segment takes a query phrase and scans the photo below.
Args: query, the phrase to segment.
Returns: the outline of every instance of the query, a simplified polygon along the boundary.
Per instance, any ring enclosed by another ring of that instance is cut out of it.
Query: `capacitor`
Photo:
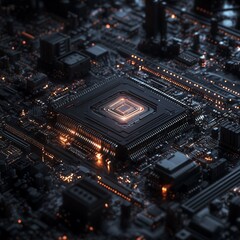
[[[167,37],[167,26],[166,9],[166,5],[167,5],[165,1],[164,2],[160,2],[159,7],[159,22],[160,22],[158,26],[159,26],[159,30],[161,38],[161,40],[166,39]]]
[[[211,132],[211,136],[212,138],[217,140],[219,135],[219,128],[217,127],[213,127],[215,128],[212,128]]]
[[[217,49],[219,54],[224,57],[228,57],[231,56],[231,50],[228,42],[224,41],[220,41],[218,45],[218,48]]]
[[[78,15],[71,12],[68,12],[68,20],[69,24],[68,25],[69,29],[76,29],[78,27],[79,23]]]
[[[124,201],[121,205],[121,215],[120,224],[122,228],[128,228],[126,227],[130,224],[129,223],[131,212],[131,203],[126,201]]]
[[[168,51],[169,49],[169,54],[172,54],[172,56],[176,56],[180,54],[181,48],[181,44],[178,42],[174,42],[173,40],[173,44],[169,46]]]
[[[229,220],[232,224],[236,223],[237,218],[240,216],[240,198],[239,196],[235,196],[230,202],[229,209]]]
[[[159,22],[160,24],[159,15],[159,1],[149,0],[150,1],[146,1],[145,8],[145,25],[146,37],[149,38],[155,37],[159,29]]]
[[[218,22],[217,18],[212,18],[211,21],[210,33],[213,38],[215,38],[218,32]]]
[[[199,57],[199,63],[200,67],[206,67],[206,57],[207,56],[203,55]]]
[[[195,32],[197,33],[194,33],[193,38],[193,49],[196,51],[198,51],[200,46],[200,36],[199,32]]]
[[[221,200],[217,199],[215,199],[209,204],[209,208],[210,212],[214,214],[215,213],[221,210],[222,206],[222,204]]]
[[[235,28],[239,30],[240,30],[240,14],[238,14],[238,19],[237,17]]]

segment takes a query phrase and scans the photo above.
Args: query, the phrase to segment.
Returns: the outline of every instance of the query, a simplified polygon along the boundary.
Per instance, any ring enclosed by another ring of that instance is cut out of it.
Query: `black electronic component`
[[[198,60],[199,63],[200,68],[201,67],[205,67],[206,65],[206,56],[205,55],[201,55],[199,58],[199,62]]]
[[[79,219],[80,223],[79,227],[83,227],[87,225],[94,227],[99,228],[102,217],[103,219],[103,214],[104,206],[108,203],[110,199],[110,195],[96,183],[92,180],[84,179],[70,187],[63,192],[63,209],[69,213],[70,217],[74,220]]]
[[[200,37],[199,32],[195,32],[197,33],[194,33],[193,38],[193,50],[197,52],[198,52],[198,51],[200,47]]]
[[[194,216],[189,226],[189,229],[191,233],[192,231],[193,239],[200,239],[212,239],[212,240],[221,238],[225,228],[224,223],[220,220],[216,218],[210,214],[206,213],[203,211]]]
[[[15,51],[7,49],[0,47],[0,54],[4,56],[5,55],[8,57],[10,62],[13,63],[19,60],[21,56],[21,52],[19,51]]]
[[[239,196],[235,196],[232,200],[231,198],[229,209],[229,220],[231,224],[236,224],[237,222],[238,217],[239,219],[240,213],[240,198]]]
[[[226,71],[231,72],[229,73],[236,74],[238,76],[240,76],[240,61],[238,60],[230,60],[226,62],[225,67]]]
[[[145,25],[146,37],[149,38],[156,36],[158,29],[158,19],[159,5],[159,1],[152,0],[148,0],[146,1],[145,12],[146,17],[145,20]]]
[[[188,66],[192,66],[196,64],[198,62],[197,55],[188,51],[187,52],[183,52],[178,56],[176,57],[176,61],[177,60],[182,63]]]
[[[179,55],[181,51],[181,41],[178,39],[174,38],[172,44],[170,45],[166,48],[167,52],[167,57],[174,57]]]
[[[131,216],[131,203],[130,203],[126,201],[124,201],[121,205],[121,221],[120,223],[122,228],[127,228],[129,225],[129,220]]]
[[[47,75],[46,75],[42,73],[38,73],[34,75],[29,78],[26,79],[26,87],[28,92],[32,93],[38,90],[40,90],[40,88],[42,88],[47,85],[48,81],[48,79]]]
[[[218,127],[214,127],[211,131],[211,136],[212,138],[217,140],[219,136],[219,128]]]
[[[238,124],[231,122],[226,122],[221,126],[220,130],[220,134],[219,145],[223,150],[226,150],[238,152],[240,151],[240,127]]]
[[[40,39],[40,59],[41,63],[48,64],[54,64],[58,57],[62,56],[70,51],[70,37],[61,33],[56,33],[49,35],[45,36]]]
[[[103,57],[107,55],[108,54],[108,50],[105,48],[99,45],[95,45],[95,46],[90,47],[86,49],[86,54],[88,54],[91,58],[96,59],[102,58]]]
[[[218,46],[217,50],[220,55],[224,57],[226,57],[226,58],[231,56],[231,50],[228,42],[224,41],[220,41],[218,45]]]
[[[23,158],[24,159],[20,159],[15,162],[14,161],[13,167],[15,168],[18,175],[21,176],[27,173],[30,169],[30,165],[31,165],[29,161],[28,160]]]
[[[158,208],[158,207],[154,205],[150,205],[145,211],[139,213],[136,217],[135,221],[137,225],[146,229],[148,228],[152,230],[150,231],[154,231],[156,227],[164,223],[165,219],[165,213]]]
[[[155,37],[159,31],[162,40],[166,39],[167,29],[166,10],[166,2],[164,2],[156,0],[149,0],[147,1],[146,2],[145,11],[146,15],[145,22],[145,26],[146,34],[147,38]]]
[[[158,161],[151,172],[148,177],[148,183],[150,187],[155,189],[160,192],[161,190],[163,196],[169,194],[178,192],[178,193],[182,192],[186,192],[192,187],[197,184],[199,177],[200,171],[199,166],[190,159],[180,152],[176,152],[168,158]]]
[[[167,40],[167,25],[166,8],[166,2],[162,1],[161,1],[159,5],[159,26],[158,24],[160,34],[161,42],[163,42]]]
[[[62,79],[64,80],[68,79],[69,80],[78,79],[86,75],[89,71],[91,66],[90,65],[90,61],[89,57],[82,53],[80,52],[74,51],[66,54],[59,58],[57,63],[57,69],[59,69],[62,74]]]
[[[236,29],[240,30],[240,15],[238,13],[238,16],[235,27]]]
[[[93,152],[102,152],[123,160],[131,159],[136,160],[147,150],[146,146],[152,147],[164,138],[169,137],[174,133],[179,132],[187,126],[191,118],[190,110],[169,96],[158,91],[153,91],[150,87],[146,86],[144,92],[142,88],[132,81],[120,77],[119,79],[99,85],[97,89],[93,88],[87,92],[80,95],[78,99],[66,104],[55,110],[58,114],[56,127],[63,130],[69,129],[69,135],[72,130],[76,131],[75,138],[84,144],[85,148]],[[104,133],[106,128],[108,129],[108,134]]]
[[[214,18],[211,19],[211,24],[210,33],[213,38],[215,38],[218,32],[218,19]]]
[[[209,177],[209,181],[212,182],[213,182],[225,175],[227,171],[227,160],[224,158],[222,158],[218,160],[213,163],[209,164],[209,172],[208,170]]]

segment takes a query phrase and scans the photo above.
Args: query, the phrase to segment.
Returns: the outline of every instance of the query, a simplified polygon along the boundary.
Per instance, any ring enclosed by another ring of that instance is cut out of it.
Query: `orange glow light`
[[[67,142],[67,137],[61,136],[60,135],[59,140],[60,140],[62,144],[66,144]]]
[[[101,153],[97,153],[96,156],[97,159],[100,160],[102,159],[102,154]]]
[[[102,158],[102,154],[100,153],[96,153],[96,158],[97,160],[96,164],[101,167],[103,164]]]
[[[168,189],[166,186],[163,186],[161,189],[162,194],[163,198],[166,198],[167,197]]]
[[[94,231],[94,229],[91,225],[89,228],[89,231]]]

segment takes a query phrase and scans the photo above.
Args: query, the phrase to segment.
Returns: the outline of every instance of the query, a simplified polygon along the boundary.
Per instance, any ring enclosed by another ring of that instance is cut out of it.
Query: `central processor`
[[[143,112],[145,112],[144,106],[137,103],[130,99],[124,97],[120,97],[106,105],[104,108],[104,109],[107,113],[118,121],[123,122],[128,122],[137,117]]]
[[[95,85],[85,90],[71,99],[57,106],[54,110],[57,116],[55,127],[68,134],[73,134],[79,145],[79,147],[85,151],[94,153],[99,152],[106,154],[122,161],[127,160],[137,161],[142,155],[166,139],[175,135],[187,127],[192,117],[191,110],[186,106],[177,100],[158,90],[148,85],[141,86],[133,80],[122,78],[118,78],[113,80]]]
[[[116,124],[123,127],[128,127],[142,119],[148,115],[154,112],[154,109],[149,106],[141,100],[140,100],[125,92],[121,92],[117,93],[113,96],[102,101],[94,106],[94,111],[98,114],[105,116],[106,118],[110,118],[116,121]]]

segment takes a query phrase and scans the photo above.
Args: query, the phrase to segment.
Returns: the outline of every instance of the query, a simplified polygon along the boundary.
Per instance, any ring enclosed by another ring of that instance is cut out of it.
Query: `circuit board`
[[[45,240],[100,239],[153,240],[157,239],[196,240],[235,240],[240,238],[240,4],[238,0],[166,0],[126,1],[76,0],[71,1],[53,0],[1,0],[0,5],[0,225],[0,239],[40,239]]]

